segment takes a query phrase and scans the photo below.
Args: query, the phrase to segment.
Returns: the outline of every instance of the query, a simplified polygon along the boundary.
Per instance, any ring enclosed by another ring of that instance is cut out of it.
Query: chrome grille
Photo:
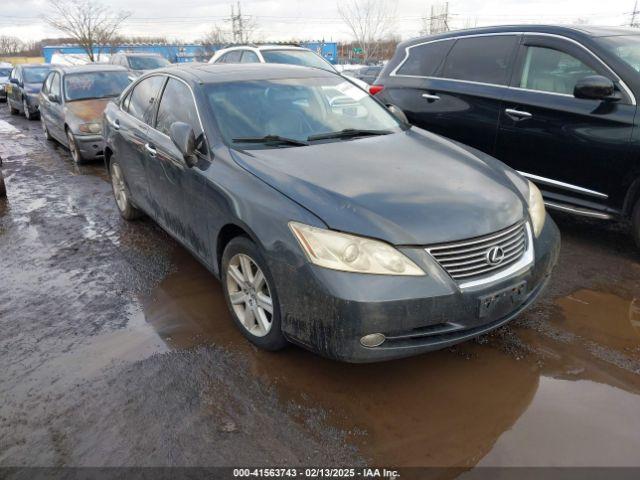
[[[522,256],[526,249],[527,238],[525,222],[521,222],[499,232],[485,236],[458,242],[432,246],[426,249],[449,274],[453,279],[459,279],[480,276],[486,273],[505,268],[519,260]],[[491,256],[492,251],[495,255]],[[500,256],[501,260],[497,261]]]

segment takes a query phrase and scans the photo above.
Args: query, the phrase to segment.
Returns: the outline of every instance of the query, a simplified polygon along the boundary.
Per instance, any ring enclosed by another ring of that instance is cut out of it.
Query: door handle
[[[516,121],[518,121],[532,118],[533,115],[530,113],[525,111],[521,111],[516,109],[507,108],[506,110],[505,108],[505,113],[511,118]]]
[[[424,93],[423,95],[422,93],[422,98],[424,98],[428,100],[429,101],[435,101],[440,100],[440,97],[437,95]]]
[[[157,153],[157,151],[155,147],[152,144],[146,143],[145,146],[146,151],[148,152],[150,156],[155,157]]]
[[[118,119],[116,119],[112,121],[109,121],[110,125],[116,130],[119,130],[120,128],[120,123]]]

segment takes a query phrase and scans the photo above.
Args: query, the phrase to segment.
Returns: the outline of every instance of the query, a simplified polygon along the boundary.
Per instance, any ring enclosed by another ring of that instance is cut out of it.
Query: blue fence
[[[94,48],[94,54],[111,54],[124,51],[131,52],[157,53],[168,59],[171,63],[177,63],[197,61],[208,61],[216,49],[223,48],[223,45],[217,46],[205,46],[198,44],[124,44],[115,46],[102,46]],[[314,41],[310,42],[303,42],[298,45],[308,48],[319,54],[332,63],[336,63],[338,58],[338,45],[334,42],[325,42]],[[43,47],[43,55],[45,62],[49,63],[55,53],[64,54],[81,54],[85,53],[83,49],[76,45],[59,45],[55,46],[47,46]]]

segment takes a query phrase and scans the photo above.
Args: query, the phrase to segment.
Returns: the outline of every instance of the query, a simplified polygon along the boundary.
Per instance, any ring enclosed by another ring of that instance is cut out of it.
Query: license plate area
[[[499,318],[506,315],[523,302],[526,296],[526,282],[521,282],[517,284],[503,289],[490,294],[478,298],[478,318],[483,319],[489,317]]]

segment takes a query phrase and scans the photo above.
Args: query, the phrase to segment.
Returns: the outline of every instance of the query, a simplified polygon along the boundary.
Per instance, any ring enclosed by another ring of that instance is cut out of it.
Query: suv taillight
[[[382,85],[371,85],[369,88],[369,92],[371,95],[375,95],[380,92],[384,89],[384,86]]]

